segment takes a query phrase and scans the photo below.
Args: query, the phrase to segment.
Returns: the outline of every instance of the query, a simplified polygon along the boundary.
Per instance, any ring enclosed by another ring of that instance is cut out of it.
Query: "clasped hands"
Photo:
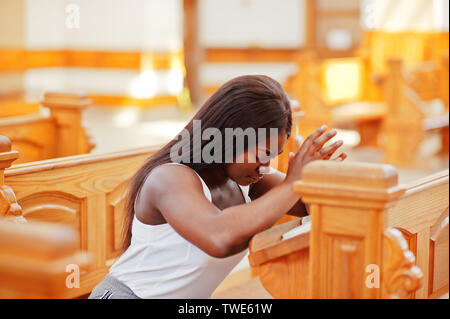
[[[347,154],[344,152],[340,153],[337,157],[331,158],[343,144],[343,140],[339,140],[325,147],[324,146],[328,141],[335,137],[337,133],[336,130],[332,130],[324,134],[328,127],[324,125],[307,137],[296,154],[291,152],[289,155],[289,167],[286,176],[286,180],[294,181],[301,179],[302,170],[305,165],[316,160],[325,160],[342,161],[347,158]]]

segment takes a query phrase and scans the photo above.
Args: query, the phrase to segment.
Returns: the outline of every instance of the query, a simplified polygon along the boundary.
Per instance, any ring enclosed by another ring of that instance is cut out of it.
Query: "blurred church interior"
[[[448,169],[448,104],[449,0],[443,0],[86,0],[0,0],[0,134],[11,139],[11,150],[18,150],[18,157],[5,172],[5,183],[15,191],[25,219],[41,219],[39,213],[26,208],[32,198],[6,182],[40,161],[85,154],[102,156],[163,145],[177,134],[214,91],[229,79],[245,74],[263,74],[274,78],[282,84],[296,108],[295,135],[303,138],[324,123],[338,130],[337,139],[343,139],[348,161],[392,164],[398,169],[400,183],[406,183]],[[213,296],[217,298],[272,298],[255,279],[256,275],[246,258],[219,287]],[[83,217],[61,218],[85,232]],[[105,253],[111,264],[115,251]],[[405,86],[414,93],[408,95],[402,91]],[[118,198],[115,191],[105,195]],[[92,247],[88,239],[83,248]],[[74,205],[76,212],[83,207]]]

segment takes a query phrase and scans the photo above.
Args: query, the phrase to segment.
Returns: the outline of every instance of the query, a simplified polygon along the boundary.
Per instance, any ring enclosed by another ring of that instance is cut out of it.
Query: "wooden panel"
[[[124,237],[123,228],[123,221],[125,216],[124,211],[125,204],[126,198],[127,188],[129,181],[127,180],[114,189],[113,191],[106,194],[106,220],[107,226],[106,230],[107,242],[107,260],[112,259],[118,257],[120,254],[122,245],[122,241]]]
[[[430,274],[429,295],[437,292],[446,287],[448,293],[449,275],[449,214],[447,209],[438,219],[431,229],[430,256]]]
[[[365,243],[362,237],[337,236],[329,234],[323,239],[323,243],[326,247],[329,253],[330,263],[331,268],[327,268],[326,276],[325,280],[331,288],[331,294],[326,298],[332,298],[353,299],[358,297],[358,292],[362,290],[365,281],[362,275],[365,269],[363,264],[364,254],[363,247]]]
[[[442,213],[445,209],[449,207],[449,171],[446,170],[406,185],[406,193],[400,198],[396,204],[387,211],[388,227],[398,227],[406,230],[410,233],[414,234],[420,231],[425,226],[431,227]]]
[[[442,216],[449,206],[449,172],[448,170],[438,173],[408,184],[405,194],[399,198],[398,202],[387,211],[388,227],[397,227],[405,236],[409,244],[409,248],[416,256],[416,263],[421,269],[424,275],[424,281],[422,286],[413,297],[425,299],[436,290],[433,287],[433,281],[435,277],[434,271],[446,266],[442,262],[446,257],[442,250],[435,251],[434,243],[431,239],[431,229],[436,227],[442,220]],[[439,288],[448,283],[448,274],[446,279],[444,279],[442,285],[438,284]],[[440,283],[442,279],[438,279]]]
[[[304,299],[309,298],[309,282],[308,278],[309,270],[309,247],[301,249],[258,266],[258,273],[260,280],[264,287],[274,298],[287,299]]]

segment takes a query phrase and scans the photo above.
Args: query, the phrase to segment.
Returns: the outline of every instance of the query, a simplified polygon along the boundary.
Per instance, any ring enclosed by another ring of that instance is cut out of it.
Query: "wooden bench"
[[[396,169],[389,165],[358,163],[341,163],[318,161],[309,164],[305,167],[302,181],[295,184],[294,188],[310,206],[311,218],[311,229],[289,239],[282,240],[283,235],[302,224],[302,220],[292,221],[275,227],[254,236],[251,242],[249,259],[251,264],[256,267],[262,284],[274,298],[418,298],[439,297],[448,293],[448,197],[449,193],[448,170],[408,185],[398,185]],[[380,281],[379,288],[371,288],[373,278],[369,277],[379,269]]]
[[[11,139],[14,148],[20,152],[20,157],[17,163],[21,163],[30,162],[52,158],[89,153],[95,147],[82,124],[82,111],[90,104],[90,100],[83,94],[68,94],[46,93],[41,105],[49,109],[51,114],[47,115],[37,112],[33,112],[16,116],[11,116],[0,118],[0,134],[7,136]]]
[[[0,218],[0,299],[31,298],[66,298],[72,296],[79,288],[78,275],[86,269],[93,259],[91,255],[80,252],[77,233],[70,227],[41,222],[15,223]]]
[[[325,94],[324,81],[324,74],[327,64],[333,61],[320,61],[311,53],[307,52],[300,55],[297,61],[298,69],[297,74],[290,78],[285,85],[286,91],[292,94],[299,101],[301,109],[305,114],[299,129],[300,134],[306,137],[312,133],[319,127],[324,124],[330,127],[346,129],[353,129],[358,131],[360,135],[360,146],[378,146],[378,134],[381,129],[382,120],[386,113],[386,105],[382,102],[368,100],[364,101],[365,97],[364,91],[365,83],[369,81],[368,76],[365,71],[365,62],[363,58],[359,57],[340,59],[336,62],[352,64],[357,71],[359,78],[359,82],[354,84],[359,86],[360,93],[355,95],[362,100],[344,100],[338,103],[334,101],[330,101]],[[341,74],[344,79],[346,74]]]
[[[68,226],[76,231],[78,235],[78,249],[88,252],[95,256],[95,260],[81,275],[79,289],[69,291],[67,297],[73,298],[90,293],[93,287],[101,281],[107,273],[110,267],[121,253],[121,246],[123,223],[123,205],[129,180],[148,157],[158,150],[156,146],[100,155],[88,154],[47,160],[17,165],[7,169],[18,156],[18,151],[10,151],[7,147],[0,151],[0,215],[16,217],[20,216],[29,221],[39,221]],[[2,136],[4,146],[9,144],[8,139]]]
[[[64,224],[77,231],[80,250],[89,252],[95,256],[95,262],[80,273],[80,289],[69,291],[67,297],[77,297],[89,293],[94,286],[104,278],[109,268],[119,255],[122,236],[123,206],[126,186],[132,175],[157,148],[139,149],[100,155],[82,155],[19,165],[8,168],[19,154],[7,147],[0,147],[0,215],[16,219],[24,218],[30,221],[44,221],[59,225]],[[410,192],[396,184],[395,170],[390,166],[371,165],[365,164],[347,166],[343,163],[316,162],[306,167],[303,181],[296,186],[306,203],[310,204],[313,218],[313,225],[317,225],[317,212],[326,214],[327,218],[319,217],[319,222],[330,222],[318,230],[328,230],[323,236],[330,236],[329,230],[336,226],[335,237],[332,232],[337,258],[341,258],[349,268],[342,269],[340,262],[326,266],[345,282],[348,278],[348,269],[353,269],[362,262],[360,256],[368,256],[364,262],[386,266],[381,260],[380,242],[388,222],[397,227],[394,217],[390,217],[393,199],[402,204],[402,196],[418,197],[413,193],[420,191],[427,182],[422,181]],[[315,226],[311,233],[311,250],[308,246],[309,240],[302,235],[280,242],[281,234],[298,225],[297,220],[266,231],[272,235],[259,234],[252,240],[251,251],[252,263],[258,265],[258,272],[264,285],[275,297],[279,296],[263,278],[271,278],[274,283],[287,283],[293,286],[282,293],[309,286],[302,285],[310,260],[304,258],[306,250],[314,251]],[[441,260],[445,243],[445,229],[437,219],[441,218],[442,212],[435,218],[440,209],[449,205],[438,200],[448,186],[448,171],[446,177],[433,177],[433,189],[426,188],[433,196],[419,192],[433,203],[431,212],[427,212],[428,219],[416,218],[421,210],[402,209],[425,228],[431,225],[432,230],[427,238],[435,241],[433,260]],[[408,238],[412,252],[414,250],[412,236],[417,233],[417,263],[424,269],[423,278],[428,278],[430,273],[439,273],[441,277],[433,276],[432,293],[443,285],[445,274],[439,263],[434,263],[425,270],[423,259],[426,254],[426,245],[422,244],[428,235],[405,224],[402,229],[413,235]],[[386,242],[392,246],[393,256],[404,256],[401,236],[388,232]],[[416,284],[406,292],[416,290],[421,275],[409,259],[401,259],[409,265],[405,268],[415,274],[410,278]],[[360,296],[357,291],[350,293],[343,288],[338,293],[341,298]],[[373,289],[361,295],[370,298],[380,297]],[[289,297],[309,296],[317,298],[322,295],[294,294]],[[332,248],[320,246],[319,252],[324,252]],[[2,138],[0,145],[8,145],[8,139]],[[401,294],[396,288],[389,295]],[[297,262],[301,264],[302,271],[297,272]],[[429,283],[421,289],[430,291]],[[343,253],[338,246],[342,243]],[[319,264],[327,264],[315,259]],[[316,265],[312,269],[321,269]],[[370,253],[374,248],[376,253]],[[295,265],[289,263],[295,260]]]
[[[35,103],[29,103],[25,101],[25,94],[23,90],[16,90],[14,91],[0,92],[0,118],[6,117],[19,116],[25,115],[31,113],[35,113],[39,112],[39,104]]]
[[[388,107],[387,114],[383,124],[382,136],[386,162],[396,165],[405,166],[414,166],[421,165],[418,150],[428,133],[438,131],[441,135],[442,148],[440,153],[448,155],[449,145],[449,113],[448,98],[449,94],[448,85],[449,67],[448,54],[445,54],[440,64],[429,62],[418,65],[413,69],[409,70],[405,68],[404,63],[401,59],[392,59],[388,61],[389,71],[386,77],[380,81]],[[433,108],[431,102],[440,99],[442,108]]]
[[[4,185],[4,172],[18,156],[18,151],[11,151],[11,144],[8,138],[0,136],[0,298],[64,298],[82,294],[78,291],[79,287],[79,274],[86,271],[94,256],[80,251],[79,235],[74,228],[68,226],[35,221],[30,223],[22,216],[22,209],[18,203],[14,193],[10,187]]]

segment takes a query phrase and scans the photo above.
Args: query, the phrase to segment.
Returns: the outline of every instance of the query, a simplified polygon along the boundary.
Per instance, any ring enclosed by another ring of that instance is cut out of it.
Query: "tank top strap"
[[[162,165],[180,165],[186,167],[190,169],[197,175],[201,182],[203,187],[203,191],[207,199],[211,202],[212,202],[212,195],[210,189],[198,173],[193,169],[186,165],[179,163],[167,163]]]
[[[239,185],[239,186],[241,190],[243,195],[246,202],[247,203],[251,202],[251,198],[249,196],[249,186],[243,186]]]

